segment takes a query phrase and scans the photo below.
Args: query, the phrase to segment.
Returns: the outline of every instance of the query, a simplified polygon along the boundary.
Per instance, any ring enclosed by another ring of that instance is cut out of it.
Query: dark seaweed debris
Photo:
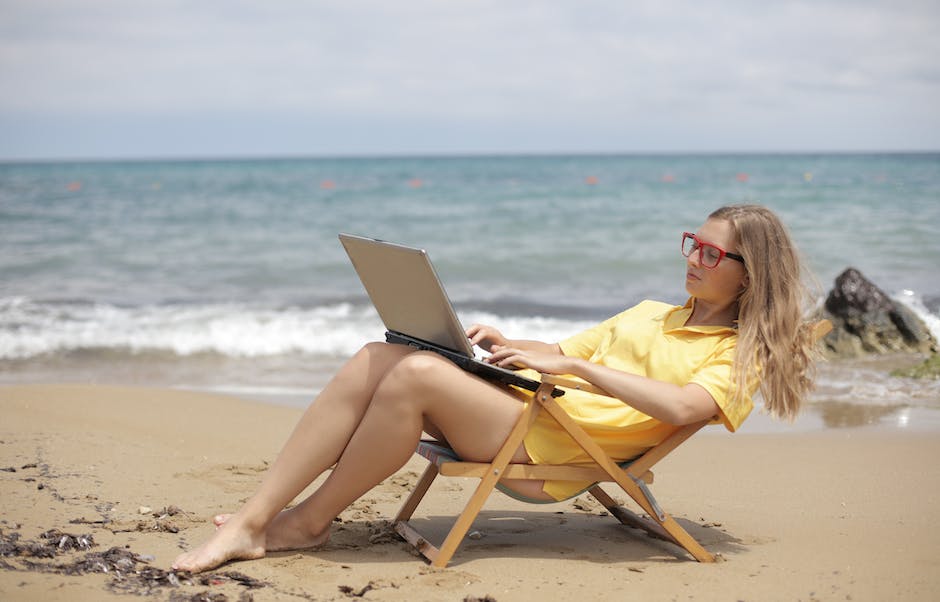
[[[358,590],[350,586],[346,585],[342,585],[338,586],[339,591],[344,594],[351,597],[361,597],[365,595],[368,591],[375,589],[375,584],[371,581],[362,588]]]
[[[169,598],[169,602],[226,602],[230,599],[226,595],[220,592],[211,592],[206,590],[192,594],[188,594],[177,591],[172,592]],[[242,592],[238,599],[241,602],[252,602],[253,596],[247,592]]]
[[[227,602],[228,597],[220,592],[210,592],[208,590],[189,595],[175,591],[170,594],[169,602]]]
[[[250,590],[266,587],[267,583],[236,571],[194,575],[185,571],[164,570],[149,565],[147,559],[125,548],[113,547],[103,552],[88,552],[82,558],[67,562],[44,562],[32,559],[48,559],[64,553],[85,550],[95,545],[90,535],[75,536],[55,530],[50,530],[40,535],[44,543],[21,540],[20,534],[15,532],[7,534],[0,531],[0,554],[4,557],[19,557],[20,567],[5,561],[0,562],[0,569],[21,570],[77,576],[96,573],[109,575],[111,579],[106,586],[108,590],[117,593],[140,595],[149,595],[163,588],[177,588],[181,586],[216,586],[230,583],[242,586]],[[170,599],[176,601],[203,601],[219,602],[229,599],[220,592],[205,591],[193,594],[174,592]],[[238,600],[251,600],[251,595],[244,591]]]
[[[20,541],[20,534],[15,532],[8,535],[0,531],[0,556],[7,557],[20,556],[42,558],[53,558],[58,554],[71,551],[89,549],[95,545],[92,535],[74,535],[53,529],[45,532],[39,536],[44,542]]]
[[[161,531],[161,532],[178,533],[180,529],[178,525],[169,518],[182,514],[187,515],[185,511],[174,505],[170,505],[162,509],[148,513],[152,518],[138,521],[133,527],[121,529],[112,530],[113,533]]]

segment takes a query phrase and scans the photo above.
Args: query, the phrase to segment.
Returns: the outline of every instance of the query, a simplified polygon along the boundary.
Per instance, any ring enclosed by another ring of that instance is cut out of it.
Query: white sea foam
[[[487,324],[496,327],[508,337],[518,339],[529,339],[545,341],[558,341],[597,324],[593,321],[573,320],[535,316],[531,317],[513,316],[502,316],[487,312],[469,311],[467,312],[458,312],[462,324],[467,327],[474,323]]]
[[[107,350],[132,354],[157,352],[180,356],[208,353],[232,357],[262,357],[295,354],[305,354],[338,357],[349,356],[365,343],[382,337],[384,328],[372,306],[340,303],[315,307],[288,307],[278,308],[243,304],[157,305],[126,307],[100,303],[44,303],[21,297],[0,298],[0,359],[25,359],[46,355],[87,350]],[[481,323],[494,325],[509,337],[557,341],[593,325],[593,321],[534,316],[500,315],[490,312],[468,310],[459,312],[463,324]],[[940,317],[930,312],[916,293],[906,289],[893,296],[923,320],[935,338],[940,341]]]
[[[940,341],[940,317],[930,312],[924,303],[922,297],[912,290],[906,289],[894,294],[893,299],[901,303],[915,313],[925,324],[936,341]]]
[[[355,308],[349,304],[338,304],[324,307],[275,309],[234,304],[124,307],[104,304],[43,304],[20,298],[0,300],[0,358],[18,359],[53,353],[93,349],[110,349],[134,353],[158,351],[184,356],[202,353],[214,353],[237,357],[251,357],[298,353],[338,355],[347,354],[380,331],[380,321],[372,308]]]
[[[341,303],[311,308],[292,307],[274,308],[235,304],[171,305],[124,307],[99,303],[39,303],[26,298],[0,298],[0,359],[25,359],[45,355],[86,350],[110,350],[127,353],[161,352],[181,356],[209,353],[232,357],[260,357],[293,354],[309,354],[339,357],[351,355],[365,343],[382,337],[384,329],[373,307]],[[505,317],[479,312],[469,312],[460,316],[465,325],[477,322],[494,324],[510,337],[557,340],[586,327],[591,323],[538,317]]]

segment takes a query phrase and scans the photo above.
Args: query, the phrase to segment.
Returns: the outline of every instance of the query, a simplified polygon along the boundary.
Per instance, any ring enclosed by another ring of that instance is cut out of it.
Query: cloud
[[[940,11],[933,2],[790,2],[594,1],[572,2],[465,0],[450,2],[256,2],[79,0],[66,3],[43,0],[0,1],[0,119],[21,115],[94,116],[240,115],[265,120],[282,114],[311,122],[330,120],[383,124],[438,123],[452,132],[470,127],[519,127],[533,140],[541,138],[533,128],[556,130],[560,139],[582,129],[594,136],[612,130],[607,144],[653,127],[670,129],[672,142],[682,138],[680,126],[691,136],[713,136],[745,126],[773,137],[775,122],[806,123],[805,132],[833,127],[850,143],[851,128],[881,120],[899,131],[926,131],[936,148],[940,141],[940,68],[933,57],[940,56],[940,37],[935,35]],[[873,142],[892,138],[882,133],[869,136]],[[740,142],[756,143],[738,131]],[[689,139],[685,146],[709,144]],[[793,132],[777,131],[782,140]]]

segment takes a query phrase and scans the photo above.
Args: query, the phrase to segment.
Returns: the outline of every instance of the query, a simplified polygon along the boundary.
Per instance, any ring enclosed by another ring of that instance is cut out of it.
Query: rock
[[[937,350],[937,343],[922,320],[908,308],[894,301],[854,268],[848,268],[836,278],[833,290],[829,293],[819,317],[829,319],[833,325],[833,331],[823,339],[828,355],[840,357],[857,357],[865,355],[898,352],[928,353]]]

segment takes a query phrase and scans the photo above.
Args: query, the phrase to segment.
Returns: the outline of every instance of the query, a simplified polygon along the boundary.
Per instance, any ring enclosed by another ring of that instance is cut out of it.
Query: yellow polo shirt
[[[737,334],[733,328],[713,326],[684,326],[692,312],[692,298],[682,307],[654,301],[645,301],[595,326],[560,343],[564,355],[580,358],[615,369],[682,386],[694,382],[707,390],[722,411],[719,420],[731,431],[736,430],[753,409],[752,398],[757,382],[743,400],[733,404],[731,377]],[[678,428],[645,415],[620,400],[576,390],[566,390],[565,395],[555,399],[589,435],[616,461],[628,460],[655,446]],[[523,442],[534,463],[590,463],[591,459],[549,414],[541,412]],[[546,482],[544,491],[556,499],[565,499],[583,488],[587,483]]]

